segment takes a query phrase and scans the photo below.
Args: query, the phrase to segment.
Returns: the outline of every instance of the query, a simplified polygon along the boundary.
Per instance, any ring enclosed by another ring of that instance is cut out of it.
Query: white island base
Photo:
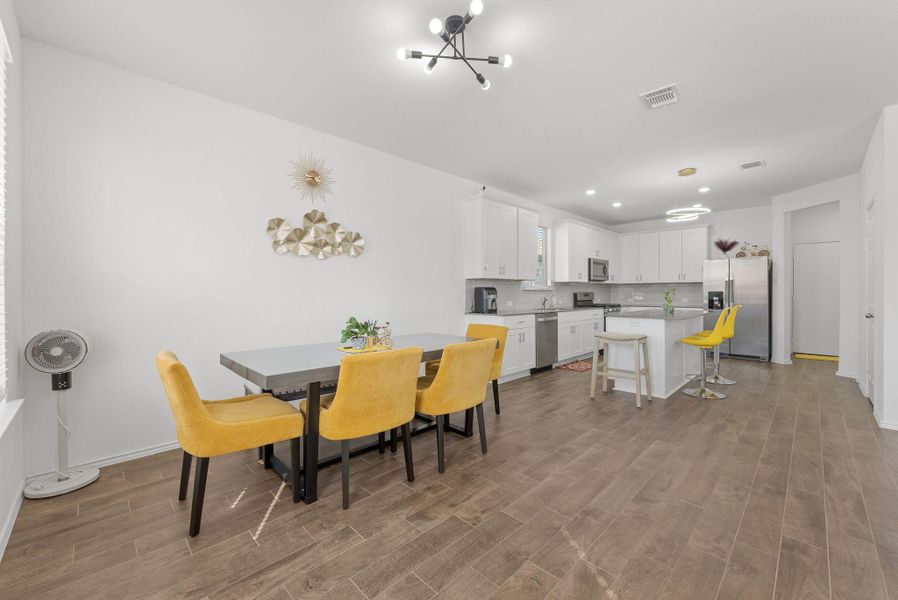
[[[606,316],[605,331],[630,334],[639,333],[647,336],[653,393],[657,397],[668,398],[687,382],[687,374],[698,373],[701,366],[699,349],[679,343],[680,339],[703,330],[703,311],[699,309],[679,309],[672,315],[666,315],[660,308],[630,312],[624,312]],[[632,344],[609,344],[609,365],[613,369],[635,371],[635,358]],[[635,393],[635,381],[631,379],[616,378],[614,383],[617,390]],[[646,387],[643,381],[641,392],[647,394]],[[597,384],[597,395],[602,386],[600,380]]]

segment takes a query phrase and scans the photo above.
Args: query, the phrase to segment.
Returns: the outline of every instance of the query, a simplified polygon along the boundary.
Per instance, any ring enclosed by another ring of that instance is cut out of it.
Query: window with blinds
[[[13,60],[2,23],[0,23],[0,339],[0,383],[0,402],[5,401],[7,397],[7,374],[6,345],[7,339],[6,320],[5,249],[6,225],[6,86],[7,64]]]
[[[536,280],[523,282],[522,287],[529,290],[551,289],[549,250],[551,246],[551,232],[550,228],[543,226],[539,226],[537,234],[537,271]]]

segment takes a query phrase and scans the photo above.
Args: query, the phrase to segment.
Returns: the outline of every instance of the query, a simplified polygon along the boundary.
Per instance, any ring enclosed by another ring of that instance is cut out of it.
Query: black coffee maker
[[[474,287],[474,307],[473,312],[478,313],[482,313],[493,314],[497,313],[497,292],[496,288],[490,287]]]
[[[708,291],[708,310],[722,310],[724,307],[724,293],[721,291]]]

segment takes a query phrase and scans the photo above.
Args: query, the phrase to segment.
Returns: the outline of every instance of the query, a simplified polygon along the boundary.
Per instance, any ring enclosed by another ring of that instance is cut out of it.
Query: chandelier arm
[[[449,60],[463,60],[462,56],[446,56],[430,54],[426,54],[422,53],[421,57],[428,58],[435,58]],[[469,61],[491,62],[489,58],[468,57],[464,57]]]
[[[459,55],[460,60],[464,61],[464,62],[475,75],[480,75],[474,67],[469,63],[467,58],[462,54]],[[454,36],[447,42],[452,46],[456,53],[458,53],[458,49],[453,42]]]

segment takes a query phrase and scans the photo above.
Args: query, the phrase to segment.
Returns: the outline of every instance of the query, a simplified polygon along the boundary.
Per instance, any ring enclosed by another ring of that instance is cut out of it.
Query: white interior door
[[[874,268],[876,241],[876,206],[875,199],[872,199],[867,207],[865,217],[865,233],[864,256],[865,263],[864,286],[865,334],[865,371],[864,378],[866,395],[872,402],[874,398],[875,330],[874,293],[875,273]]]
[[[838,355],[839,335],[839,241],[817,243],[799,244],[793,245],[793,352],[823,355]]]

